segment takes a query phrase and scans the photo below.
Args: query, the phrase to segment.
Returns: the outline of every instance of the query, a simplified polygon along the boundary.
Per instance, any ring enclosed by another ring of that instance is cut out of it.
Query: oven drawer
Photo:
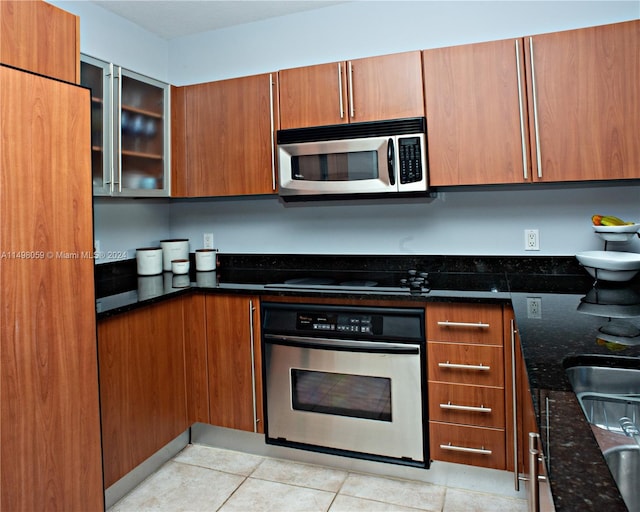
[[[450,384],[429,382],[429,416],[431,420],[460,424],[500,428],[505,428],[505,415],[504,392],[503,388],[496,388]]]
[[[482,304],[436,303],[427,305],[427,338],[431,341],[440,341],[487,344],[503,346],[502,306]]]
[[[504,361],[503,348],[495,345],[475,345],[456,343],[450,343],[428,342],[428,380],[436,381],[499,387],[504,387]]]
[[[504,470],[506,468],[505,433],[503,429],[496,429],[456,425],[431,421],[430,426],[430,453],[433,460],[443,461]]]

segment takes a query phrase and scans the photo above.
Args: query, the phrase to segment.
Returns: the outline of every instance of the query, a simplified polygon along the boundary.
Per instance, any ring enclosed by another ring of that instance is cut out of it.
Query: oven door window
[[[378,151],[364,151],[295,156],[291,156],[291,178],[295,180],[330,182],[337,181],[357,181],[378,179],[379,175],[378,162]]]
[[[392,421],[391,406],[391,379],[387,378],[304,370],[291,368],[292,407],[296,410],[390,422]]]

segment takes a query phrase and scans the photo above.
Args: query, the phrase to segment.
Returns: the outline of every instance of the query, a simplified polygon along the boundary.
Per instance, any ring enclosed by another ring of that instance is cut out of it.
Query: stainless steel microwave
[[[428,185],[426,141],[426,118],[411,118],[398,120],[361,123],[283,130],[277,132],[279,180],[279,194],[285,200],[296,200],[331,198],[345,198],[349,196],[370,196],[379,194],[396,195],[414,195],[427,192]]]

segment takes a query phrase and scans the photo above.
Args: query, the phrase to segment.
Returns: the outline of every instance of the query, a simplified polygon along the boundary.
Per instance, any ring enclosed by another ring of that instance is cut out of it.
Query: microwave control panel
[[[399,171],[400,183],[402,184],[418,182],[423,179],[422,172],[420,137],[405,137],[398,139],[399,163],[400,167]]]

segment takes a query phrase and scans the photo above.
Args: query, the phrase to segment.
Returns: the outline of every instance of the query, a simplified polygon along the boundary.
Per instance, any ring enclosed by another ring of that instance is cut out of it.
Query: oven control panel
[[[327,331],[345,333],[354,333],[373,335],[382,333],[382,317],[378,315],[373,315],[350,313],[298,312],[296,326],[298,330]]]

